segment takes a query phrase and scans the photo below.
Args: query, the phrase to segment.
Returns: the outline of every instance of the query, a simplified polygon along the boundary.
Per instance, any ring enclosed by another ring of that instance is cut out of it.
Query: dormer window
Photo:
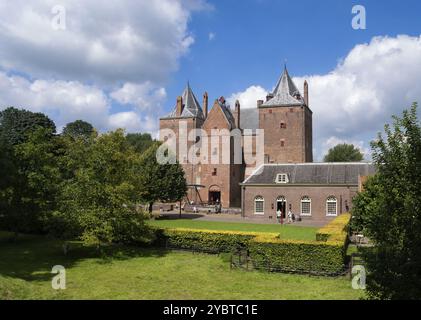
[[[277,174],[275,182],[278,184],[285,184],[289,182],[288,174],[282,173],[281,174]]]

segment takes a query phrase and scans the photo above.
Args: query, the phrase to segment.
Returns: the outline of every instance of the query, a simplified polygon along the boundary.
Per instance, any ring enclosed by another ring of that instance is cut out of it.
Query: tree
[[[364,251],[364,257],[368,270],[367,289],[371,297],[383,299],[421,299],[421,293],[421,158],[421,127],[417,117],[417,107],[415,103],[411,109],[403,112],[402,118],[394,117],[393,130],[389,125],[385,126],[386,139],[379,134],[378,140],[372,143],[373,153],[373,160],[377,167],[377,174],[366,182],[364,191],[358,194],[354,200],[352,228],[363,232],[374,242],[374,247]]]
[[[0,135],[4,140],[7,143],[11,145],[16,145],[25,141],[29,133],[40,127],[50,129],[51,134],[55,134],[56,128],[55,123],[42,113],[34,113],[30,111],[17,109],[13,107],[10,107],[0,112]]]
[[[152,212],[152,204],[157,201],[166,202],[173,202],[180,201],[186,194],[187,186],[183,170],[179,163],[173,164],[162,164],[158,163],[156,155],[157,151],[160,146],[160,142],[155,142],[142,156],[141,162],[142,172],[140,180],[141,188],[140,196],[143,202],[149,204],[149,212]]]
[[[141,153],[145,152],[149,147],[151,147],[154,142],[150,134],[146,133],[142,134],[143,133],[131,133],[133,134],[128,134],[127,133],[126,138],[130,145],[132,145],[136,151],[136,152]]]
[[[345,144],[339,144],[329,150],[327,154],[325,155],[324,160],[326,162],[358,162],[363,160],[363,155],[358,148],[351,144],[347,144],[343,143]]]
[[[13,167],[8,166],[12,169],[12,174],[7,183],[7,191],[4,199],[8,203],[5,213],[5,219],[4,223],[9,230],[16,232],[40,233],[44,232],[45,222],[48,216],[54,208],[57,194],[59,189],[61,178],[60,168],[58,166],[58,156],[60,152],[60,147],[57,137],[52,135],[51,129],[39,127],[38,129],[29,133],[26,141],[13,147]]]
[[[82,137],[86,139],[94,132],[94,127],[89,123],[82,120],[76,120],[76,121],[69,123],[64,127],[63,132],[62,134],[65,135],[70,136],[74,138]]]
[[[94,244],[98,246],[104,243],[118,242],[133,243],[147,241],[151,236],[144,222],[144,216],[137,206],[140,192],[140,174],[142,170],[140,163],[140,155],[136,153],[126,140],[122,129],[117,131],[98,136],[93,135],[87,140],[66,138],[67,147],[61,163],[69,175],[63,182],[56,212],[54,213],[50,229],[55,234],[67,238],[78,237],[88,244]]]

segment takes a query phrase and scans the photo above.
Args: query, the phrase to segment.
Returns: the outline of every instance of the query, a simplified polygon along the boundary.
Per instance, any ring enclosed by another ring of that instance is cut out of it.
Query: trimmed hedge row
[[[319,229],[316,235],[316,240],[319,241],[338,242],[343,243],[348,240],[347,233],[347,229],[351,216],[348,212],[337,217],[325,226]]]
[[[330,274],[340,273],[344,268],[347,235],[344,230],[350,219],[350,215],[342,215],[323,228],[319,230],[317,238],[323,241],[308,241],[280,239],[279,234],[271,233],[242,232],[192,229],[155,229],[157,237],[157,245],[173,248],[187,249],[205,252],[232,252],[238,250],[248,250],[255,267],[271,270],[280,270],[296,272],[304,272]]]
[[[179,228],[173,229],[160,229],[156,229],[157,240],[156,244],[167,247],[193,250],[207,252],[230,252],[241,249],[246,249],[250,240],[256,237],[257,233],[251,233],[227,231],[204,230],[196,229]]]

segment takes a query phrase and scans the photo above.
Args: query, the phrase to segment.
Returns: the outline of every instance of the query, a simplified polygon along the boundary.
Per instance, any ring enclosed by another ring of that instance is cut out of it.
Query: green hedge
[[[219,231],[206,230],[192,229],[185,229],[181,228],[173,229],[160,229],[156,228],[157,240],[155,243],[161,246],[172,248],[176,248],[193,250],[207,252],[231,252],[240,249],[244,249],[248,247],[248,243],[258,234],[254,233],[245,233],[241,232]]]
[[[157,237],[155,244],[161,246],[206,252],[232,252],[240,249],[248,251],[255,267],[271,270],[331,274],[336,274],[343,271],[346,251],[346,236],[345,227],[349,221],[349,215],[342,215],[318,231],[317,241],[284,240],[279,238],[279,234],[269,233],[242,232],[192,229],[165,229],[155,228],[155,233]]]
[[[340,273],[344,269],[345,249],[343,244],[312,241],[299,241],[275,239],[271,239],[264,237],[258,237],[249,242],[249,247],[250,255],[256,267],[285,271],[309,273],[334,274]]]

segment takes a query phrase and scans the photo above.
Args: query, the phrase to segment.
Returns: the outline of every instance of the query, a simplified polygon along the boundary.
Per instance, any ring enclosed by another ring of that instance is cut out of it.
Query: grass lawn
[[[357,299],[363,295],[361,291],[353,290],[349,279],[344,277],[336,278],[313,277],[300,275],[279,274],[253,271],[231,270],[226,256],[209,255],[175,251],[166,251],[162,249],[148,249],[121,247],[112,249],[107,258],[101,258],[95,249],[82,247],[76,242],[67,256],[62,255],[60,242],[44,238],[27,236],[14,242],[0,241],[0,299],[212,299]],[[51,280],[53,276],[50,272],[53,265],[61,265],[66,266],[67,290],[56,291],[51,288]]]
[[[280,233],[281,237],[285,239],[308,240],[315,240],[316,238],[317,227],[306,227],[290,225],[270,224],[262,224],[242,223],[232,222],[208,221],[189,219],[169,219],[167,220],[152,220],[148,221],[149,224],[154,226],[172,228],[187,228],[200,229],[223,230],[235,231],[256,232],[263,232]]]

